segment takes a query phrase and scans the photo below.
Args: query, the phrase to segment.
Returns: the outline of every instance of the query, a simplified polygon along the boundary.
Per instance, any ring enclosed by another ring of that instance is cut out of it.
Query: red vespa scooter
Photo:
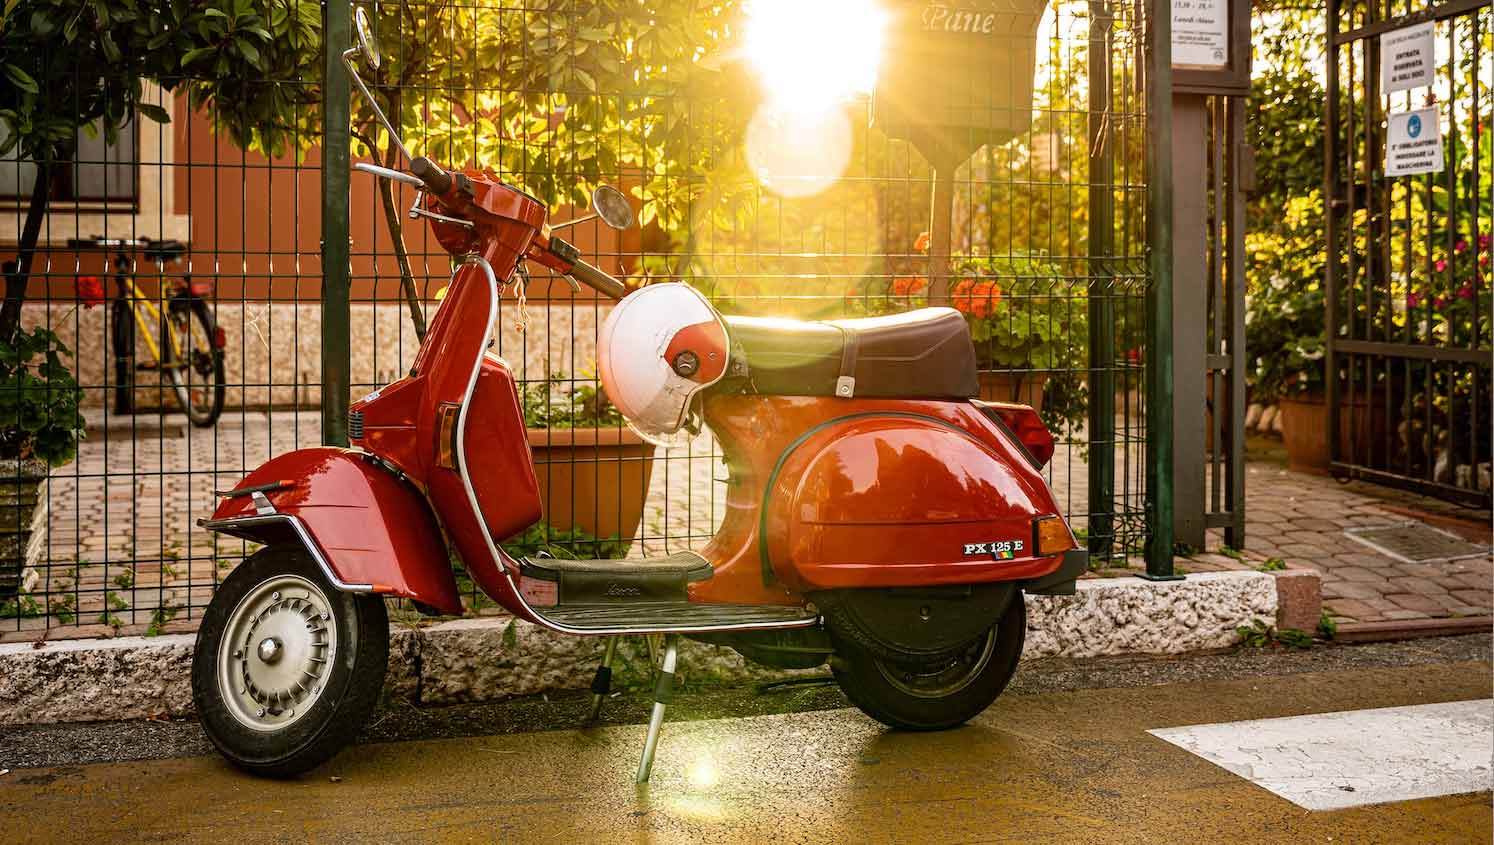
[[[1025,633],[1024,593],[1069,593],[1087,564],[1040,473],[1054,440],[1030,407],[979,402],[973,345],[961,314],[934,307],[890,317],[815,323],[719,316],[702,296],[684,284],[651,285],[635,291],[579,258],[578,250],[553,233],[542,202],[481,172],[449,172],[418,156],[406,173],[359,163],[356,168],[419,188],[412,214],[428,219],[438,240],[459,262],[409,374],[354,403],[349,415],[350,448],[306,448],[273,458],[226,493],[205,528],[264,544],[224,579],[201,622],[193,664],[193,697],[207,736],[230,761],[255,773],[290,777],[324,762],[351,740],[373,708],[385,676],[388,642],[385,597],[402,597],[432,615],[464,611],[449,560],[453,550],[481,589],[514,616],[562,634],[610,637],[592,689],[594,713],[606,692],[617,636],[664,633],[664,655],[637,780],[647,781],[675,671],[679,635],[733,648],[754,661],[784,669],[828,664],[850,701],[892,728],[935,730],[958,726],[997,698],[1016,669]],[[513,559],[497,543],[541,518],[541,502],[512,372],[488,347],[501,294],[526,282],[525,263],[541,265],[620,301],[608,316],[598,345],[604,388],[638,431],[658,441],[708,425],[722,446],[729,477],[724,522],[702,550],[646,560]],[[629,226],[633,213],[620,193],[599,188],[593,209],[610,226]],[[361,8],[355,16],[360,43],[342,57],[359,88],[354,55],[377,67],[378,55]]]

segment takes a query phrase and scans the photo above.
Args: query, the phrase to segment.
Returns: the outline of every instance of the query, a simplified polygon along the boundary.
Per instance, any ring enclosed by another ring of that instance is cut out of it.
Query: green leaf
[[[39,87],[34,79],[21,68],[13,64],[5,64],[5,75],[20,89],[32,94],[39,94]]]
[[[135,108],[138,113],[149,119],[161,124],[170,123],[170,114],[163,108],[157,105],[141,102],[137,102]]]

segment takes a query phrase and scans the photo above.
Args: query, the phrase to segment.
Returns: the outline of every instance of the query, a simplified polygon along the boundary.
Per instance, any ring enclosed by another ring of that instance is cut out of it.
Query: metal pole
[[[1112,556],[1114,544],[1115,472],[1115,343],[1114,292],[1109,261],[1114,251],[1114,154],[1111,121],[1111,89],[1113,78],[1110,37],[1113,17],[1105,0],[1090,3],[1091,19],[1089,54],[1092,65],[1087,136],[1089,141],[1088,246],[1090,285],[1088,300],[1089,362],[1090,384],[1088,418],[1089,462],[1088,547],[1094,561],[1106,561]]]
[[[322,434],[325,445],[347,446],[347,423],[350,394],[350,219],[350,83],[340,59],[341,50],[352,43],[351,0],[330,0],[324,6],[324,50],[322,153]]]
[[[611,668],[615,658],[619,637],[614,636],[608,638],[601,663],[592,684],[592,697],[588,722],[594,722],[599,718],[601,708],[605,698],[610,690]]]
[[[934,159],[934,180],[932,200],[932,223],[930,237],[929,305],[947,305],[952,235],[952,215],[955,198],[954,175],[959,163],[950,155],[939,154]]]
[[[1146,5],[1146,97],[1148,140],[1146,152],[1148,269],[1151,280],[1147,296],[1148,330],[1146,362],[1147,400],[1147,460],[1146,473],[1149,533],[1146,548],[1146,577],[1165,581],[1178,577],[1173,574],[1173,343],[1171,317],[1173,309],[1172,138],[1171,0],[1149,0]]]
[[[1167,125],[1173,151],[1170,168],[1174,189],[1172,208],[1173,303],[1167,314],[1172,345],[1185,351],[1173,361],[1172,395],[1173,441],[1174,542],[1202,549],[1206,540],[1205,429],[1200,423],[1207,405],[1208,355],[1208,321],[1210,293],[1217,283],[1209,247],[1215,232],[1208,202],[1211,185],[1209,164],[1220,136],[1210,128],[1208,97],[1197,94],[1175,94],[1172,99],[1172,121]],[[1225,397],[1216,396],[1214,415],[1219,418]]]

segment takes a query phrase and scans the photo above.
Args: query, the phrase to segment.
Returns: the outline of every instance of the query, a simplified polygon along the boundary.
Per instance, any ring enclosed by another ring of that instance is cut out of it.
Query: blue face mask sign
[[[1439,112],[1437,106],[1388,115],[1385,160],[1385,175],[1391,177],[1440,172],[1444,166]]]

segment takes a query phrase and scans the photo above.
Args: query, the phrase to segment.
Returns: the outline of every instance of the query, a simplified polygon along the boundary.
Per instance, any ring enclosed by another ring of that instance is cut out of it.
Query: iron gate
[[[1333,472],[1483,506],[1490,505],[1491,293],[1490,242],[1494,179],[1491,173],[1490,88],[1494,74],[1494,41],[1489,0],[1459,0],[1432,5],[1401,0],[1330,0],[1328,7],[1326,157],[1327,235],[1325,392],[1329,411],[1326,433]],[[1434,108],[1441,134],[1441,170],[1405,176],[1389,176],[1386,157],[1390,115]],[[1430,84],[1392,93],[1382,89],[1382,35],[1433,22],[1435,60]]]

